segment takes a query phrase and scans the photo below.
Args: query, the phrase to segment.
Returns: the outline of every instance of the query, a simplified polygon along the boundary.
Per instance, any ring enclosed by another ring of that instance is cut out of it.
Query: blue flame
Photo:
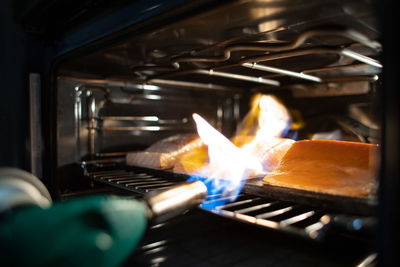
[[[201,181],[206,185],[208,193],[208,197],[206,199],[200,206],[204,209],[211,210],[215,210],[216,207],[224,205],[231,202],[235,201],[240,193],[244,183],[244,180],[241,180],[239,183],[226,179],[206,178],[199,176],[192,176],[188,178],[188,182],[193,181]]]

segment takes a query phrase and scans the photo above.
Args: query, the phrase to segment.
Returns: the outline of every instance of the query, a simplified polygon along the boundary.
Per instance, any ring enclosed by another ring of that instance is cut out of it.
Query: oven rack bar
[[[205,210],[224,217],[257,226],[262,227],[312,240],[319,241],[323,240],[327,230],[339,219],[325,211],[304,205],[265,197],[262,197],[242,192],[235,201],[224,205],[219,204],[223,199],[221,195],[215,195],[209,196],[203,203],[204,207],[216,203],[215,208]],[[85,176],[94,181],[102,183],[138,194],[143,195],[153,191],[165,190],[185,181],[187,179],[186,175],[177,175],[163,171],[132,167],[126,168],[122,167],[95,168],[89,171],[88,164],[84,166],[84,172]],[[344,214],[340,219],[342,224],[347,224],[350,222],[363,222],[362,218],[356,217],[347,218]]]

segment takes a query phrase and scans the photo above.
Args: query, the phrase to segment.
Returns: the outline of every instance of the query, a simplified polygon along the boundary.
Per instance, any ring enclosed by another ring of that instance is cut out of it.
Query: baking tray
[[[261,178],[256,179],[251,179],[246,182],[242,190],[245,193],[251,194],[263,197],[293,202],[323,209],[329,211],[349,214],[370,216],[375,214],[378,204],[377,199],[375,195],[368,197],[355,197],[329,194],[310,191],[270,185],[263,183]]]

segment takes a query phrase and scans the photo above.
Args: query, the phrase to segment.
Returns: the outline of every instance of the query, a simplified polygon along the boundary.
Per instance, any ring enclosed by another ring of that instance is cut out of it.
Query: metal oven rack
[[[373,227],[375,222],[370,217],[338,215],[333,215],[326,211],[309,206],[282,200],[259,196],[242,192],[235,202],[222,205],[218,205],[213,209],[208,211],[214,214],[264,228],[272,229],[284,233],[295,235],[306,239],[318,241],[323,240],[326,234],[327,230],[338,229],[343,233],[356,235],[365,234],[366,230]],[[85,176],[93,181],[105,184],[142,195],[146,194],[153,191],[158,191],[167,189],[185,181],[189,177],[185,175],[178,175],[164,171],[143,168],[129,167],[123,164],[112,167],[104,167],[105,165],[97,165],[98,167],[92,168],[86,164],[82,164]],[[207,198],[205,204],[221,201],[220,196],[214,195]]]

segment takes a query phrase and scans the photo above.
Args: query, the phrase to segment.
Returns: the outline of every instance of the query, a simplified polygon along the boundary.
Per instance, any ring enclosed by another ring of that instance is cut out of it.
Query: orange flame
[[[198,133],[200,137],[208,149],[208,156],[209,162],[194,174],[212,180],[208,187],[215,188],[222,188],[222,195],[227,196],[234,200],[240,191],[243,180],[249,177],[262,176],[273,169],[282,157],[290,147],[294,141],[290,139],[278,138],[289,128],[291,119],[288,111],[284,105],[271,96],[258,94],[253,99],[251,109],[242,122],[239,128],[238,134],[234,139],[233,143],[210,125],[207,121],[197,114],[193,114],[193,118],[196,124]],[[193,153],[188,155],[189,162],[193,166],[204,161],[203,150],[199,149]],[[199,161],[193,156],[200,155],[202,159]],[[181,162],[185,161],[184,157]]]
[[[208,146],[208,152],[210,161],[201,172],[208,177],[212,177],[220,179],[228,179],[240,181],[241,180],[248,177],[253,171],[261,172],[262,166],[256,157],[237,147],[228,139],[211,126],[207,121],[197,114],[193,114],[193,118],[196,122],[198,133],[203,142]]]
[[[198,174],[207,177],[211,177],[235,180],[241,180],[256,175],[262,175],[270,171],[275,167],[280,157],[284,154],[294,141],[289,139],[285,139],[279,138],[289,127],[291,119],[288,110],[275,97],[267,95],[257,94],[253,99],[251,109],[242,122],[239,127],[238,134],[234,139],[233,143],[215,129],[201,117],[197,114],[193,114],[193,118],[196,123],[198,133],[203,142],[207,145],[208,149],[209,162]]]

